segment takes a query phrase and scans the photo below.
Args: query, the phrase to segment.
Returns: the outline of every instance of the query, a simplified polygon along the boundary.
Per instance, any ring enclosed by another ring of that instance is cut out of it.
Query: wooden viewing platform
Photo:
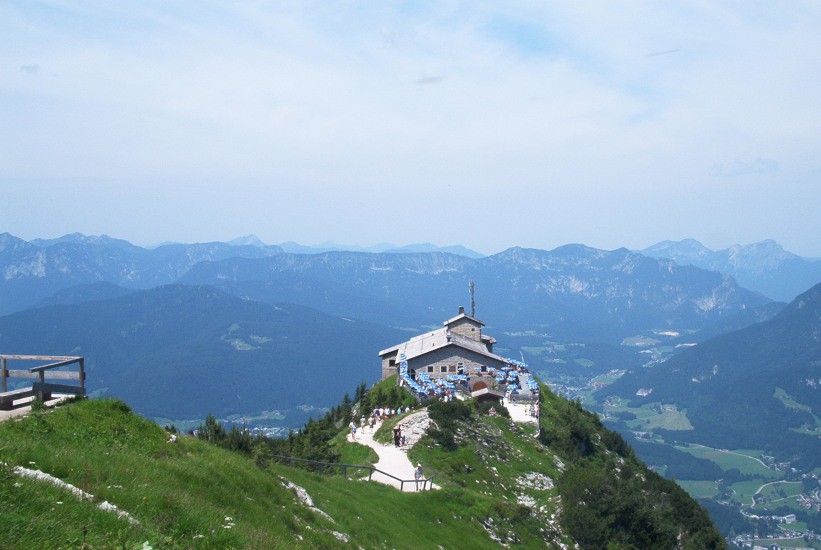
[[[31,398],[38,399],[44,402],[52,399],[52,394],[85,395],[86,391],[85,386],[84,358],[70,356],[0,355],[0,410],[11,410],[15,408],[28,405]],[[12,370],[8,368],[8,361],[24,361],[51,362],[46,364],[20,370]],[[9,391],[7,387],[8,378],[36,379],[30,387],[19,388]],[[79,385],[70,385],[62,383],[53,383],[52,380],[72,380],[79,381]],[[57,370],[51,370],[75,364],[79,366],[77,371]]]

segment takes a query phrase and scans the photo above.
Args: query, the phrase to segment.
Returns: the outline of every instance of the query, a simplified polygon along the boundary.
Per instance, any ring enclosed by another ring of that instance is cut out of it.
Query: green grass
[[[347,464],[366,465],[375,464],[379,459],[377,453],[370,447],[357,443],[353,443],[347,440],[347,433],[343,433],[341,442],[336,444],[340,454],[340,462]],[[368,472],[362,471],[366,474]]]
[[[721,450],[695,444],[691,444],[688,446],[677,446],[676,449],[689,453],[699,458],[703,458],[712,461],[725,471],[732,469],[737,469],[743,474],[758,476],[770,480],[783,476],[780,472],[771,470],[759,462],[755,457],[749,456],[751,452],[745,451]]]
[[[0,425],[3,458],[11,464],[41,470],[94,495],[94,503],[81,501],[67,492],[43,483],[5,476],[0,481],[0,517],[4,518],[0,532],[3,543],[12,547],[55,547],[84,541],[93,546],[108,547],[114,542],[129,548],[147,541],[153,545],[244,547],[275,545],[294,546],[297,533],[317,544],[334,540],[327,529],[305,530],[305,525],[325,522],[295,502],[293,494],[247,458],[185,436],[169,444],[166,433],[156,425],[132,413],[119,401],[84,401]],[[132,515],[141,523],[136,526],[94,507],[104,499]],[[292,522],[271,522],[271,506],[288,508]],[[21,508],[21,490],[29,497]]]
[[[285,470],[282,473],[307,490],[312,497],[316,506],[333,517],[337,525],[363,548],[491,548],[498,548],[497,544],[492,542],[474,517],[485,512],[478,507],[475,498],[466,498],[463,491],[444,490],[422,493],[402,493],[390,487],[376,483],[359,482],[355,483],[334,477],[324,477],[306,472],[296,472]]]
[[[627,400],[619,400],[619,404],[614,407],[607,407],[607,412],[630,412],[636,415],[636,419],[628,421],[627,424],[631,429],[643,431],[651,431],[655,429],[662,429],[674,431],[689,430],[693,430],[694,428],[688,418],[685,411],[680,411],[673,407],[666,407],[659,403],[650,403],[638,408],[632,408],[626,405]],[[658,407],[662,407],[662,411],[658,412]]]
[[[732,484],[731,487],[734,492],[733,499],[739,501],[743,505],[747,506],[751,505],[752,497],[756,492],[765,482],[759,479],[752,479],[754,480],[743,481]]]
[[[774,499],[782,498],[781,492],[783,492],[783,496],[788,498],[796,496],[802,493],[802,482],[796,482],[782,481],[766,487],[759,493],[759,496]]]
[[[785,407],[807,413],[813,416],[814,424],[807,424],[797,429],[792,427],[791,430],[802,434],[814,436],[821,435],[821,418],[815,415],[811,407],[798,402],[781,388],[776,387],[774,397],[782,402]]]
[[[715,482],[711,481],[693,480],[676,480],[677,483],[695,499],[714,498],[719,494],[719,490]]]
[[[126,405],[116,400],[83,400],[55,410],[34,413],[20,420],[0,423],[0,462],[41,470],[94,495],[94,502],[81,501],[62,489],[11,474],[8,467],[0,469],[0,540],[5,548],[108,547],[140,548],[145,542],[157,548],[499,548],[492,535],[524,548],[573,544],[554,518],[560,506],[558,489],[550,484],[564,480],[555,452],[572,452],[580,435],[597,448],[606,441],[615,451],[599,452],[576,465],[565,455],[568,471],[584,475],[589,466],[611,471],[617,463],[630,468],[629,480],[640,503],[652,502],[661,481],[637,466],[616,460],[625,452],[614,435],[598,431],[596,419],[544,389],[542,430],[553,429],[550,448],[539,442],[536,426],[511,424],[508,418],[477,415],[470,404],[435,404],[442,432],[426,436],[408,452],[412,461],[422,463],[427,477],[434,476],[441,490],[404,494],[389,486],[332,475],[323,475],[216,447],[202,440],[181,436],[173,443],[162,428],[130,412]],[[344,426],[332,441],[347,463],[367,463],[375,460],[371,450],[345,440]],[[95,507],[106,499],[139,520],[137,526]],[[457,439],[454,447],[443,436],[451,412],[469,409],[451,435]],[[293,482],[306,490],[313,500],[313,508],[303,504],[285,482]],[[526,487],[523,482],[528,474],[548,483],[542,487]],[[584,519],[585,530],[604,519],[595,514]],[[680,529],[678,520],[669,519],[669,527]],[[566,506],[565,515],[573,511],[586,510]],[[638,490],[642,483],[651,493]],[[665,507],[672,503],[658,497]]]
[[[807,548],[811,548],[815,550],[821,549],[821,540],[807,541],[803,539],[795,539],[778,538],[774,539],[755,539],[754,543],[760,546],[768,547],[773,544],[776,544],[784,548],[792,548],[796,547]]]
[[[516,533],[526,546],[544,545],[540,522],[532,520],[529,510],[515,504],[514,488],[505,483],[507,491],[486,494],[496,479],[490,461],[479,462],[475,453],[435,459],[433,449],[421,450],[428,476],[441,468],[437,481],[445,489],[418,494],[402,493],[389,486],[318,474],[272,462],[260,468],[250,457],[222,449],[200,440],[183,436],[171,443],[166,432],[157,425],[129,412],[120,401],[92,400],[30,415],[22,420],[0,423],[0,456],[11,464],[41,470],[96,496],[94,502],[81,501],[62,489],[9,474],[9,468],[0,469],[0,538],[7,548],[78,546],[139,548],[146,541],[153,547],[258,548],[312,547],[317,548],[359,547],[368,548],[497,548],[479,521],[490,518],[506,533]],[[497,466],[505,474],[545,467],[555,469],[548,454],[527,449],[534,431],[512,431],[501,418],[490,426],[516,439]],[[370,449],[344,441],[344,430],[339,445],[345,461],[367,463],[373,460]],[[329,519],[299,503],[294,492],[284,486],[280,479],[284,477],[303,487]],[[106,499],[141,522],[136,526],[94,506]],[[475,466],[472,474],[463,472],[448,481],[443,470],[465,461]],[[541,503],[550,504],[555,492],[534,493]],[[332,532],[341,532],[351,541],[344,545]],[[473,483],[488,478],[489,485]]]
[[[802,493],[802,482],[792,482],[782,481],[762,488],[761,492],[757,496],[756,510],[770,510],[782,507],[787,507],[797,511],[802,510],[802,508],[795,499],[796,496]]]

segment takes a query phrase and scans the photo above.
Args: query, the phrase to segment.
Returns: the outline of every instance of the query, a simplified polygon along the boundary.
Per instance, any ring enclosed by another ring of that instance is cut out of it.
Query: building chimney
[[[460,306],[458,312],[460,314],[464,314],[465,310],[464,312],[464,307],[462,306]]]

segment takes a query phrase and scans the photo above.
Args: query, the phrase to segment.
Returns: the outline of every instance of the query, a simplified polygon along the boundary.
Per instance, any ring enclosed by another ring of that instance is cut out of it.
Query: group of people
[[[412,408],[409,406],[407,406],[403,409],[400,405],[398,408],[394,409],[386,407],[379,407],[374,409],[371,416],[375,418],[380,418],[384,420],[393,416],[398,415],[409,412]]]
[[[351,441],[355,441],[357,432],[364,434],[368,429],[372,435],[378,427],[378,423],[394,416],[409,412],[412,408],[408,405],[403,409],[401,406],[395,409],[387,407],[376,407],[369,416],[362,415],[358,422],[356,419],[352,420],[349,425]],[[401,445],[404,445],[404,436],[400,435],[400,439]]]

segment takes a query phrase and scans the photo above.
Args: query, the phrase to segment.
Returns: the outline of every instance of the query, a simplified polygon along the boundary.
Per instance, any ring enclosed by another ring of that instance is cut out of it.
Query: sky
[[[225,241],[252,233],[267,243],[410,244],[463,245],[488,255],[515,246],[549,249],[573,242],[604,249],[641,249],[662,240],[695,238],[714,250],[773,238],[795,254],[821,258],[821,3],[813,1],[576,2],[463,2],[61,1],[13,0],[0,3],[0,230],[28,240],[77,232],[121,238],[137,243]]]

